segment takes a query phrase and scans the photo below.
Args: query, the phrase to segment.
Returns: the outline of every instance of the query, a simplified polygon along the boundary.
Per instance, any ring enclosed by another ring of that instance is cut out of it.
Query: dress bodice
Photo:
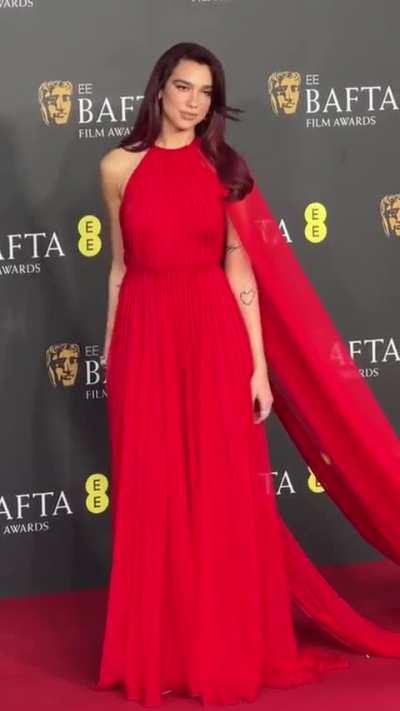
[[[195,137],[191,143],[179,148],[169,149],[153,144],[147,151],[129,178],[124,191],[120,208],[120,219],[127,270],[165,270],[218,265],[221,261],[224,247],[226,222],[224,201],[225,187],[201,150],[199,137]]]

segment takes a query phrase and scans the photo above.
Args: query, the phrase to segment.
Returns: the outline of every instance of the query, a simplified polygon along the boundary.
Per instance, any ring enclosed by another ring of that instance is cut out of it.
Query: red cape
[[[252,190],[244,199],[227,204],[227,212],[250,259],[257,282],[264,346],[274,400],[273,408],[287,432],[327,493],[366,540],[379,551],[396,562],[400,563],[400,450],[399,439],[350,355],[347,347],[283,234],[255,180]],[[324,579],[281,519],[282,534],[286,555],[291,593],[297,604],[331,634],[354,649],[382,656],[400,656],[400,633],[383,629],[356,612]]]

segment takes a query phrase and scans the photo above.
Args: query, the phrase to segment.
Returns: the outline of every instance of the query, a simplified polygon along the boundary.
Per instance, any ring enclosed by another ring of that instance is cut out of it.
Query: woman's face
[[[211,105],[212,87],[212,76],[208,65],[198,63],[192,60],[181,59],[174,68],[163,89],[159,93],[159,98],[162,98],[162,112],[164,116],[176,129],[194,129],[195,125],[204,119]]]

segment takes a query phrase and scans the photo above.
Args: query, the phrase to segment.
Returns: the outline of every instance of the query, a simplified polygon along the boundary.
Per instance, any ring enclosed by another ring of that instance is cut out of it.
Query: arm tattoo
[[[249,288],[249,289],[241,291],[239,295],[240,301],[245,305],[250,305],[254,299],[256,294],[255,290],[253,288]]]
[[[228,254],[229,252],[241,247],[241,246],[240,242],[236,243],[231,243],[226,245],[226,253]]]

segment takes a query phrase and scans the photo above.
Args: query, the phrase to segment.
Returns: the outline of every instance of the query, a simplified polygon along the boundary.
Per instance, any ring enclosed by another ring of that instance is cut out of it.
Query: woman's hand
[[[267,366],[265,362],[259,364],[255,367],[250,381],[252,402],[253,403],[254,417],[255,424],[258,424],[264,420],[270,413],[273,401],[273,397],[268,377]]]
[[[109,338],[106,338],[104,344],[103,350],[101,354],[99,359],[101,367],[106,368],[107,364],[109,348]]]

